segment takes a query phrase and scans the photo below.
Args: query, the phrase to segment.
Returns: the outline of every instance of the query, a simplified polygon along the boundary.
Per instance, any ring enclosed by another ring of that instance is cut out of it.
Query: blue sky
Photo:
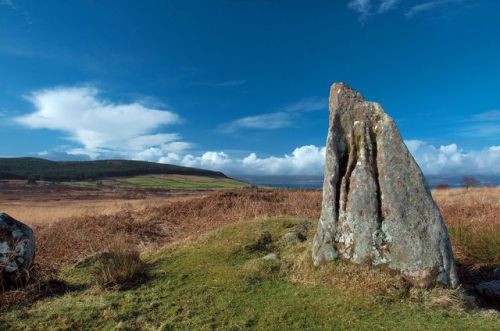
[[[40,1],[0,0],[0,156],[38,155],[57,159],[124,158],[173,163],[217,169],[233,174],[318,175],[322,174],[324,147],[328,122],[327,102],[329,87],[334,81],[345,81],[370,100],[378,101],[395,120],[412,152],[426,174],[500,174],[500,47],[499,0],[334,0],[302,1],[294,0]]]

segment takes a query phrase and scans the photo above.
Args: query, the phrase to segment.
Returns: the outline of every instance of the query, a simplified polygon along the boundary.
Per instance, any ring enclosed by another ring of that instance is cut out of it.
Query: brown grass
[[[483,263],[500,264],[500,188],[470,188],[468,189],[459,189],[439,190],[433,191],[433,196],[437,203],[447,224],[452,240],[454,248],[454,252],[458,260],[464,264]]]
[[[84,255],[107,248],[112,240],[119,238],[124,242],[136,245],[161,244],[198,235],[223,225],[249,219],[282,216],[319,217],[321,206],[321,192],[308,190],[242,190],[233,192],[215,192],[206,196],[176,200],[154,200],[149,205],[139,201],[135,204],[118,204],[108,209],[100,209],[101,213],[85,213],[48,224],[35,224],[37,238],[37,258],[39,262],[48,265],[57,265],[73,262]],[[462,264],[483,263],[500,263],[500,250],[493,248],[492,243],[498,243],[500,236],[500,188],[477,188],[475,189],[450,189],[433,191],[433,195],[449,228],[456,257]],[[60,209],[72,208],[64,205]]]
[[[140,245],[161,244],[202,234],[208,231],[227,224],[250,219],[287,215],[292,216],[319,217],[321,199],[319,191],[257,190],[243,190],[235,192],[217,192],[205,197],[181,201],[167,202],[160,206],[151,206],[136,210],[127,208],[113,214],[90,214],[59,221],[49,225],[39,225],[34,227],[37,238],[37,258],[39,262],[47,265],[56,266],[73,262],[87,254],[107,248],[112,241],[117,238],[130,245]]]

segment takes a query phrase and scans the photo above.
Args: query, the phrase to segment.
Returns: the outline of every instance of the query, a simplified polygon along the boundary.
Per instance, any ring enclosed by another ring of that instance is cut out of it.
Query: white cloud
[[[405,142],[408,148],[417,161],[425,174],[430,175],[500,175],[500,146],[492,146],[482,150],[464,151],[455,144],[443,145],[438,147],[418,140],[409,140]]]
[[[251,116],[244,117],[234,121],[224,124],[220,127],[222,131],[226,133],[230,133],[242,128],[261,129],[275,129],[288,127],[292,126],[293,120],[291,113],[283,112],[277,112],[275,113],[271,113],[259,115]]]
[[[270,113],[248,116],[223,124],[219,128],[222,132],[229,133],[242,129],[276,129],[289,127],[293,126],[294,121],[298,116],[299,113],[307,112],[325,109],[327,108],[328,104],[326,99],[311,97],[313,98],[306,98],[298,101],[285,107],[282,111]]]
[[[325,148],[317,147],[313,145],[306,145],[295,149],[290,155],[286,154],[282,156],[258,157],[256,153],[251,153],[247,156],[242,158],[233,158],[224,152],[209,151],[197,156],[189,154],[183,156],[173,153],[166,157],[160,159],[160,163],[173,163],[186,166],[210,169],[222,171],[231,175],[314,175],[321,176],[323,173]]]
[[[328,98],[323,98],[311,97],[300,100],[285,107],[284,112],[305,112],[321,110],[328,108]]]
[[[428,1],[414,6],[409,9],[405,14],[406,18],[410,18],[414,16],[423,12],[429,11],[438,7],[441,7],[450,4],[455,4],[463,2],[463,0],[431,0],[433,1]]]
[[[371,1],[369,0],[352,0],[348,3],[348,7],[360,13],[360,19],[365,19],[370,15],[371,5]]]
[[[500,120],[500,110],[494,109],[493,110],[487,111],[473,116],[473,120],[480,121],[496,121]]]
[[[384,13],[395,8],[402,0],[386,0],[374,1],[373,4],[371,0],[351,0],[348,4],[349,8],[356,11],[360,14],[360,20],[364,21],[371,15],[380,14]],[[372,7],[376,7],[377,8],[372,10]]]
[[[383,13],[395,8],[398,4],[399,4],[400,0],[382,0],[380,3],[378,10],[379,13]]]
[[[247,80],[243,79],[239,80],[232,80],[219,83],[215,84],[216,87],[233,87],[240,86],[246,84]]]
[[[180,119],[178,115],[170,111],[148,107],[139,102],[116,104],[100,98],[98,89],[91,87],[85,86],[83,87],[61,87],[36,91],[27,97],[33,104],[36,110],[32,113],[16,118],[15,122],[34,129],[46,129],[62,131],[66,134],[67,138],[81,145],[83,147],[74,149],[69,152],[80,154],[87,154],[94,158],[112,154],[135,158],[135,155],[154,147],[166,152],[173,150],[177,151],[188,146],[188,143],[178,141],[181,136],[173,133],[155,133],[161,126],[178,123]]]
[[[474,115],[466,121],[465,120],[466,124],[461,126],[458,130],[458,133],[464,136],[471,137],[477,137],[487,139],[497,139],[500,135],[500,110],[493,109],[489,111]]]
[[[11,8],[12,9],[17,9],[17,7],[15,5],[13,0],[0,0],[0,5],[3,5]]]
[[[402,1],[400,0],[350,0],[347,5],[347,7],[359,13],[359,17],[360,21],[366,21],[368,17],[385,13],[396,8]],[[468,2],[467,0],[429,0],[425,1],[422,1],[406,10],[405,15],[407,19],[424,12],[430,11],[436,8],[456,4],[462,4]]]

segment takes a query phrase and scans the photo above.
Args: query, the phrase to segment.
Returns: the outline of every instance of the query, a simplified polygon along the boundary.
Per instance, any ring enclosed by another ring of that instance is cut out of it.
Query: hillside
[[[84,180],[92,180],[110,177],[124,177],[129,176],[161,174],[178,175],[199,176],[221,178],[228,178],[221,172],[213,171],[167,164],[163,164],[141,161],[119,160],[77,161],[53,161],[37,158],[0,158],[0,179],[29,179],[53,181]]]

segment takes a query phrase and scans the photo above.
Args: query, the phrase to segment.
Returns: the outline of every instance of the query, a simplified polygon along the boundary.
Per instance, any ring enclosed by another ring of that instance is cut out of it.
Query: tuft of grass
[[[91,275],[95,284],[102,288],[126,288],[139,283],[146,277],[146,265],[141,259],[140,254],[138,250],[115,244],[106,252],[99,255],[91,269]]]

